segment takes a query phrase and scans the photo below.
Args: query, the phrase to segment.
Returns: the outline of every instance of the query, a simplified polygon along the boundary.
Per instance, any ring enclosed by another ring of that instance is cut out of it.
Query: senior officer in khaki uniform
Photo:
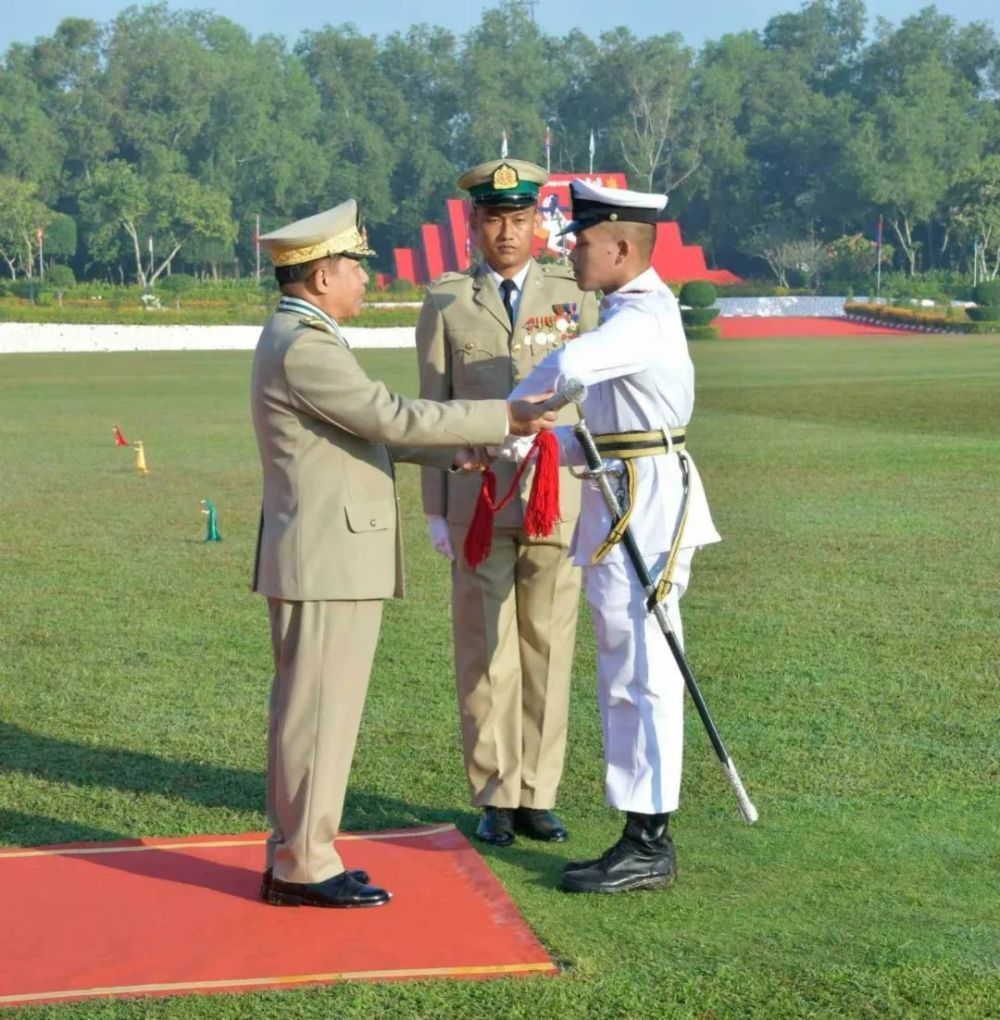
[[[569,688],[581,580],[567,553],[579,507],[579,485],[565,474],[561,481],[562,521],[550,538],[530,539],[523,533],[523,500],[530,488],[530,475],[522,482],[522,496],[497,515],[491,556],[476,568],[467,566],[461,552],[479,490],[480,478],[423,470],[423,503],[434,548],[453,561],[452,617],[456,677],[465,765],[473,803],[483,809],[476,836],[497,846],[509,845],[517,832],[541,840],[565,840],[566,828],[552,812],[562,771],[566,740]],[[500,399],[547,354],[597,324],[596,298],[580,291],[568,266],[538,264],[530,255],[540,221],[536,197],[549,175],[534,163],[506,159],[479,164],[459,178],[458,186],[468,191],[472,205],[470,227],[483,261],[468,273],[446,273],[429,287],[416,332],[422,398]],[[514,475],[514,464],[495,462],[498,496],[507,491]],[[566,408],[559,420],[573,421],[573,412]]]
[[[377,906],[391,898],[361,871],[346,872],[334,845],[380,624],[382,599],[401,594],[401,564],[396,493],[388,444],[415,443],[452,451],[408,451],[399,457],[450,465],[456,447],[499,442],[508,433],[531,433],[544,423],[531,403],[408,400],[389,392],[383,384],[367,377],[350,350],[338,322],[359,312],[368,276],[359,260],[371,254],[353,200],[264,236],[283,295],[257,344],[252,374],[252,413],[263,469],[263,508],[253,588],[268,598],[275,671],[270,707],[267,807],[271,827],[262,895],[274,905]]]

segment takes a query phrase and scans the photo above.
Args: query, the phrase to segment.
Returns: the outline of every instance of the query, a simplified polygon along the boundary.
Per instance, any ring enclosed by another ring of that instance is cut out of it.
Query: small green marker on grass
[[[219,542],[224,541],[218,530],[217,517],[217,509],[214,501],[206,499],[201,500],[202,513],[207,514],[207,533],[204,542]]]

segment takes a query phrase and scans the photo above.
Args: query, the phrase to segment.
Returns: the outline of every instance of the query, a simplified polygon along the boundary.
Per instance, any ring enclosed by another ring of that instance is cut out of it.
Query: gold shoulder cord
[[[604,541],[595,551],[592,557],[592,564],[599,563],[612,547],[620,542],[629,523],[635,503],[637,491],[637,471],[633,460],[625,460],[624,465],[628,488],[628,501],[627,505],[618,521],[613,525],[608,536]]]
[[[687,521],[690,502],[690,471],[687,454],[682,451],[677,454],[682,470],[683,493],[681,517],[671,547],[667,562],[662,575],[657,585],[654,604],[663,601],[669,594],[673,586],[672,577],[676,562],[681,546],[682,537]]]
[[[628,491],[628,502],[621,517],[613,526],[608,536],[593,554],[591,564],[598,564],[616,544],[620,542],[629,524],[636,499],[638,483],[638,475],[634,460],[639,456],[649,455],[655,452],[668,452],[666,445],[659,451],[648,450],[626,452],[615,442],[623,437],[615,436],[597,436],[595,441],[599,448],[603,445],[607,451],[623,459]],[[671,448],[677,453],[682,473],[683,494],[680,520],[673,538],[664,570],[657,584],[652,604],[659,603],[668,597],[673,585],[672,578],[688,517],[690,501],[690,466],[684,447],[686,437],[681,430],[677,430],[678,442]],[[657,436],[662,437],[662,433],[633,434],[629,438],[647,440]]]

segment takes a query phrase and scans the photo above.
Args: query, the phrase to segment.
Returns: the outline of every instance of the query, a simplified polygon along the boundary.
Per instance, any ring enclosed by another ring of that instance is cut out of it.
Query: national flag
[[[508,156],[508,134],[506,130],[502,131],[501,150],[500,152],[501,158],[506,159]]]

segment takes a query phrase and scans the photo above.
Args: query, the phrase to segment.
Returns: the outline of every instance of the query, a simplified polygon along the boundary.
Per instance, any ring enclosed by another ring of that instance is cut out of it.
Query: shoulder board
[[[471,269],[463,272],[451,271],[444,273],[428,284],[428,289],[434,289],[440,286],[470,280],[474,269],[470,268]]]
[[[558,263],[549,263],[547,264],[540,264],[540,268],[545,275],[568,280],[575,282],[575,276],[571,266]]]
[[[331,335],[335,335],[333,329],[322,319],[318,317],[302,316],[299,320],[300,325],[318,329]]]

